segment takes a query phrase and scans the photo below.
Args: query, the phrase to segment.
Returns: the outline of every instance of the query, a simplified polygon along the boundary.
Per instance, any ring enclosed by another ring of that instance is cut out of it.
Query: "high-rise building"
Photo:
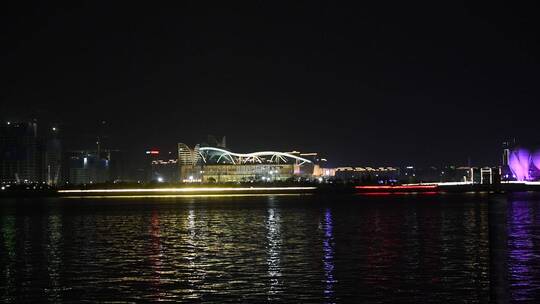
[[[513,178],[513,174],[510,167],[509,160],[510,162],[510,157],[512,150],[516,147],[516,143],[515,139],[511,139],[513,140],[508,140],[503,142],[502,147],[502,159],[501,170],[503,179],[508,180],[514,179]]]
[[[37,132],[37,123],[34,121],[28,121],[26,122],[5,122],[0,125],[0,182],[15,182],[20,183],[25,182],[29,183],[34,182],[42,182],[42,164],[43,160],[40,148],[40,143]]]
[[[59,128],[56,126],[51,127],[45,140],[44,161],[44,180],[47,184],[52,186],[57,185],[61,182],[62,176],[61,174],[62,170],[62,148],[61,141],[59,137]]]
[[[154,174],[153,169],[153,165],[152,167],[153,162],[159,160],[160,156],[160,150],[153,148],[155,149],[150,149],[145,151],[144,166],[144,175],[141,179],[142,181],[147,182],[151,182],[155,180],[156,180],[156,176]]]
[[[200,167],[198,164],[201,157],[199,150],[200,146],[197,144],[193,150],[189,148],[190,147],[183,143],[178,143],[178,160],[179,180],[183,182],[188,182],[198,180],[200,180]]]
[[[68,161],[67,159],[68,173],[67,182],[73,184],[89,184],[96,183],[113,182],[121,178],[121,167],[119,163],[120,159],[112,157],[120,155],[118,150],[100,149],[98,154],[98,150],[77,150],[68,152]]]

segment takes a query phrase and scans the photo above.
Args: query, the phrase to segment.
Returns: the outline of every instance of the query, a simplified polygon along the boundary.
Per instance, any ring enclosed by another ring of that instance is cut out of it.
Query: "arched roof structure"
[[[300,165],[312,163],[312,161],[286,152],[268,151],[264,151],[248,153],[235,153],[224,149],[213,147],[200,147],[199,152],[201,159],[205,164],[213,162],[217,164],[236,164],[259,163],[281,164],[294,163]]]

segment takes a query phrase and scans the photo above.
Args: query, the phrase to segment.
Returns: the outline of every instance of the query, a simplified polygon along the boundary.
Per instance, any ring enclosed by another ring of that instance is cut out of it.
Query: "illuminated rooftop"
[[[248,153],[236,153],[221,148],[211,147],[200,147],[199,152],[202,162],[206,164],[251,164],[295,164],[300,165],[313,163],[312,161],[286,152],[270,151],[263,151]]]

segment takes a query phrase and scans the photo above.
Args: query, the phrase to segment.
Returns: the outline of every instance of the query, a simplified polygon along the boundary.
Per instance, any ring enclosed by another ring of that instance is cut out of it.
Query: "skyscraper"
[[[44,181],[49,185],[57,185],[61,182],[62,156],[62,147],[61,142],[59,136],[59,129],[56,125],[50,128],[50,129],[45,140],[44,161]]]
[[[0,182],[42,182],[42,166],[43,160],[40,148],[37,132],[37,123],[34,121],[28,121],[26,122],[5,122],[0,125]]]

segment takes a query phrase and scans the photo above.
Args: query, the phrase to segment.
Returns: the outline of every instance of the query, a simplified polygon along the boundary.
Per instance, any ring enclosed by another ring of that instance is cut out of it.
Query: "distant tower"
[[[509,162],[509,158],[511,150],[512,149],[515,147],[515,138],[511,139],[513,140],[508,140],[504,142],[503,143],[502,165],[504,168],[504,166],[508,166]]]
[[[48,137],[46,140],[45,149],[46,181],[48,185],[58,185],[61,179],[62,159],[62,148],[58,133],[59,133],[59,128],[56,126],[54,126],[50,129]]]
[[[515,148],[516,144],[515,137],[514,139],[508,140],[503,142],[502,147],[503,148],[502,155],[502,160],[501,171],[500,171],[502,180],[506,180],[511,179],[513,175],[509,165],[509,161],[510,155],[513,149]]]

